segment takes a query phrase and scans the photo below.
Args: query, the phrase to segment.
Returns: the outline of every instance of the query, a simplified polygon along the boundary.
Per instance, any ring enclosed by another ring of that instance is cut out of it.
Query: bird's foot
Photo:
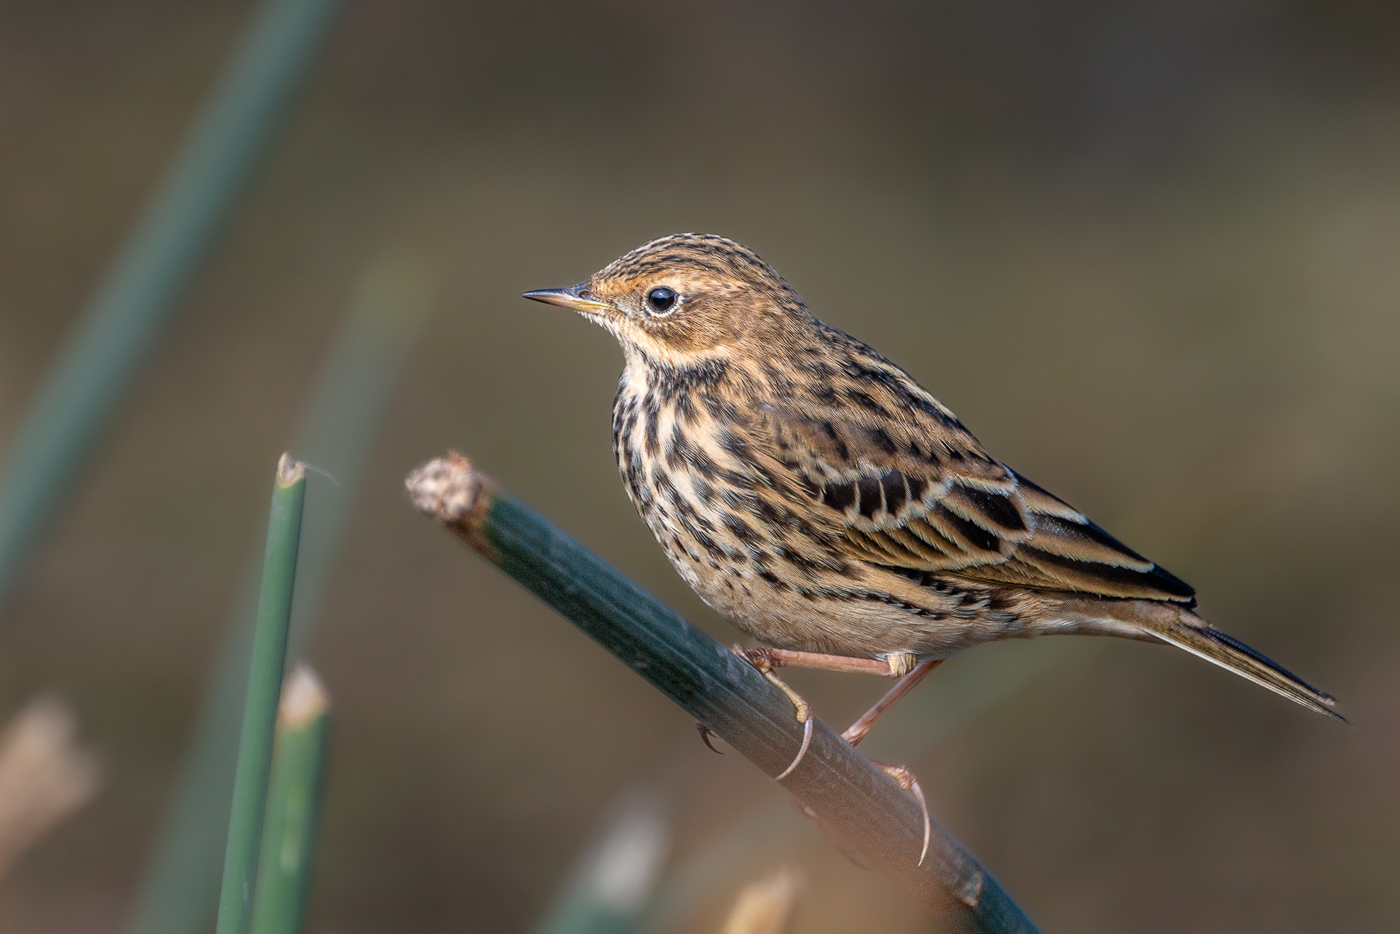
[[[895,780],[905,792],[909,794],[920,807],[923,823],[923,840],[918,865],[921,866],[928,852],[931,836],[931,819],[924,795],[914,774],[904,766],[891,765],[873,759],[869,760]]]
[[[811,742],[813,719],[810,705],[774,672],[774,668],[786,666],[873,674],[900,679],[878,702],[841,735],[852,747],[862,740],[876,720],[941,663],[942,659],[930,659],[920,662],[912,653],[902,652],[889,653],[882,659],[859,659],[761,647],[750,649],[734,644],[732,652],[755,667],[764,677],[784,692],[796,709],[797,720],[804,725],[803,740],[796,757],[775,779],[780,780],[789,776],[803,758]],[[931,838],[931,819],[923,792],[914,774],[905,767],[892,765],[871,759],[872,763],[894,779],[919,805],[923,821],[923,839],[918,864],[922,864],[927,855]],[[804,813],[811,811],[803,806]]]
[[[812,737],[814,720],[810,705],[794,690],[774,672],[775,662],[775,654],[782,651],[761,647],[750,650],[736,643],[732,650],[736,655],[753,665],[765,678],[783,691],[795,708],[797,721],[803,725],[803,737],[798,752],[790,764],[773,779],[780,781],[789,776],[801,761],[809,748]]]

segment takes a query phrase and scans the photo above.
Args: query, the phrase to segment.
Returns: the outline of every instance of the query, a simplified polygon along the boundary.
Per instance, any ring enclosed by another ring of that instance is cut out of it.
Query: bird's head
[[[524,297],[576,310],[611,331],[629,356],[668,366],[690,366],[717,358],[728,358],[740,347],[785,341],[798,328],[809,328],[813,322],[800,297],[767,263],[742,244],[714,235],[678,234],[652,241],[621,257],[576,286],[525,292]]]

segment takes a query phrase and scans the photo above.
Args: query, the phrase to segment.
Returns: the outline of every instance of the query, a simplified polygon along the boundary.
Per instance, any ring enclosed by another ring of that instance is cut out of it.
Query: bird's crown
[[[702,280],[716,280],[782,289],[785,284],[775,270],[753,251],[737,241],[711,234],[681,233],[656,239],[633,250],[614,261],[594,275],[595,280],[619,283],[650,279],[658,275],[678,275]]]

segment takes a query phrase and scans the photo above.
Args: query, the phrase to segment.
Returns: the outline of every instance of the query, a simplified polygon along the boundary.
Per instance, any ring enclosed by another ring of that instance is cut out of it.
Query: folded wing
[[[945,409],[910,381],[898,387],[900,398],[889,400],[899,418],[867,416],[868,406],[826,405],[768,409],[760,423],[771,455],[799,479],[788,495],[809,497],[838,531],[837,540],[848,556],[882,566],[915,579],[934,572],[1037,589],[1076,592],[1108,597],[1155,599],[1194,606],[1194,589],[1126,546],[1070,506],[986,454],[978,441]]]

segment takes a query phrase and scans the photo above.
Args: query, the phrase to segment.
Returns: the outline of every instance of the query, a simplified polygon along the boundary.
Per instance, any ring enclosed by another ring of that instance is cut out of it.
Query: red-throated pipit
[[[1124,545],[1072,507],[990,456],[958,419],[905,372],[859,341],[813,317],[798,294],[761,258],[734,240],[684,233],[653,241],[622,257],[574,287],[526,292],[525,297],[574,309],[613,333],[626,355],[613,415],[614,447],[628,494],[682,577],[707,603],[765,646],[741,652],[789,693],[805,722],[810,715],[805,703],[771,673],[782,665],[873,673],[902,681],[845,735],[857,743],[874,719],[942,659],[981,642],[1049,634],[1095,634],[1171,643],[1312,709],[1341,720],[1330,697],[1196,615],[1194,588]]]

